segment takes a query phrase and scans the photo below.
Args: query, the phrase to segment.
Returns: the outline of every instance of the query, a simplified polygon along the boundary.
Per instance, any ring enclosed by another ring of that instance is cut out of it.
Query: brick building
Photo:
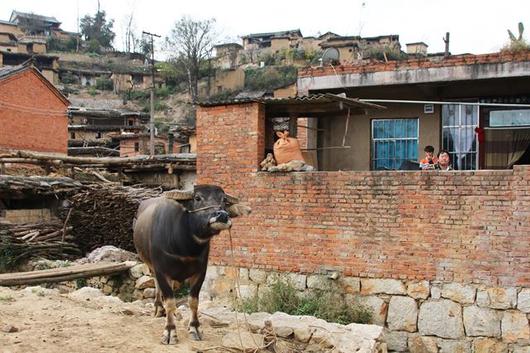
[[[299,71],[297,86],[299,94],[334,93],[344,92],[347,96],[384,105],[387,109],[376,114],[357,116],[349,121],[346,143],[356,148],[350,150],[322,149],[319,154],[322,170],[375,170],[404,169],[410,160],[417,161],[423,154],[424,145],[433,145],[437,151],[443,149],[449,151],[454,169],[465,170],[490,169],[505,169],[517,164],[528,164],[530,160],[530,50],[511,53],[505,52],[477,55],[422,56],[407,60],[369,61],[353,64],[306,68]],[[342,142],[345,127],[343,118],[324,119],[318,127],[322,132],[320,138],[322,148],[336,146]]]
[[[197,116],[197,184],[217,184],[252,207],[252,215],[236,219],[230,235],[222,233],[212,241],[211,258],[206,287],[225,293],[240,273],[241,290],[250,296],[265,289],[269,280],[278,274],[292,280],[298,290],[341,290],[348,300],[366,305],[374,312],[373,322],[386,327],[389,352],[412,352],[442,351],[453,352],[487,352],[494,348],[498,352],[523,352],[529,348],[530,332],[527,315],[530,311],[527,302],[530,292],[530,239],[530,166],[518,165],[509,170],[451,171],[320,171],[300,173],[277,173],[259,172],[258,167],[267,147],[267,119],[274,107],[265,100],[232,104],[227,102],[200,106]]]
[[[0,148],[17,149],[45,152],[67,154],[68,126],[67,109],[69,102],[37,69],[31,66],[11,66],[0,68]]]

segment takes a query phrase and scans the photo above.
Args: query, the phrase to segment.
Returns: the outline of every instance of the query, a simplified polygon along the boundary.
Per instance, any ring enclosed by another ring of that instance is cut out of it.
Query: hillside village
[[[401,43],[399,33],[366,37],[328,32],[312,36],[295,29],[243,34],[239,42],[223,42],[213,35],[214,21],[182,17],[167,38],[146,32],[141,36],[128,29],[124,51],[117,50],[112,20],[99,10],[81,17],[79,33],[62,30],[61,18],[13,10],[9,19],[0,20],[0,313],[0,339],[12,352],[72,350],[153,350],[154,343],[177,344],[175,352],[291,352],[530,353],[530,48],[521,22],[509,31],[500,51],[482,54],[451,52],[451,33],[444,33],[445,51],[431,53],[428,42]],[[171,257],[173,267],[158,266]],[[199,319],[205,328],[200,342]]]
[[[119,155],[118,146],[121,133],[144,135],[148,131],[149,93],[152,83],[149,50],[142,52],[118,52],[111,48],[99,47],[79,33],[68,32],[61,29],[61,22],[56,18],[38,14],[25,13],[14,10],[9,20],[0,21],[0,66],[21,65],[29,61],[70,100],[69,155],[85,155],[114,156]],[[418,57],[441,58],[449,53],[427,54],[427,43],[408,43],[404,52],[399,41],[399,35],[387,35],[365,38],[354,36],[343,36],[330,32],[314,37],[304,37],[299,29],[278,32],[249,34],[242,37],[242,43],[223,43],[212,46],[213,57],[208,62],[208,67],[200,71],[198,100],[212,100],[251,97],[280,97],[297,96],[296,84],[298,68],[323,65],[322,60],[336,65],[350,63],[362,64],[374,61],[385,61]],[[155,62],[155,124],[158,132],[167,146],[168,134],[176,134],[184,150],[189,150],[189,137],[178,132],[193,129],[195,110],[187,85],[185,77],[177,72],[170,62]],[[86,118],[103,114],[124,121],[130,116],[139,117],[133,122],[108,121],[105,125],[114,125],[115,129],[98,129],[96,120]],[[81,125],[79,116],[88,121]],[[141,136],[138,141],[143,144]]]

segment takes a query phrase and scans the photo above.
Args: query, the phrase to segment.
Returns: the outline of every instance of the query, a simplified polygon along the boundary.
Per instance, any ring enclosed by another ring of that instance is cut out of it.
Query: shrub
[[[334,322],[342,324],[357,323],[369,323],[372,318],[372,312],[367,308],[357,302],[351,303],[347,303],[343,296],[333,292],[315,291],[303,297],[290,282],[284,282],[277,279],[272,285],[262,296],[256,294],[255,296],[241,301],[239,309],[248,313],[263,311],[271,313],[278,311],[284,312],[291,315],[308,315],[323,319],[329,322]]]
[[[311,64],[317,64],[319,63],[319,59],[323,56],[323,52],[320,50],[308,50],[304,52],[305,56],[305,60],[309,62]]]
[[[96,89],[103,90],[112,91],[113,89],[113,82],[111,79],[105,78],[97,78],[96,81],[96,86],[95,84]]]
[[[60,79],[61,83],[68,84],[77,84],[79,83],[79,79],[78,76],[70,72],[65,72],[60,75]]]
[[[245,69],[245,88],[251,90],[273,90],[296,82],[297,76],[297,69],[293,66],[282,66],[278,67],[252,68]]]
[[[164,86],[160,88],[158,88],[155,90],[155,94],[157,98],[166,98],[175,93],[175,89],[174,87]]]
[[[79,90],[77,89],[65,86],[61,91],[63,94],[67,96],[71,94],[78,94],[79,92]]]
[[[375,60],[385,61],[385,54],[387,60],[401,60],[407,58],[407,54],[401,52],[398,48],[387,46],[381,47],[372,47],[364,51],[363,57],[368,58],[377,59]]]
[[[98,94],[98,93],[95,87],[94,86],[90,86],[88,90],[88,93],[92,96],[94,96]]]
[[[513,34],[511,30],[508,29],[509,39],[510,37],[510,43],[501,49],[502,52],[509,52],[513,53],[530,50],[530,46],[523,37],[524,30],[524,26],[522,22],[518,22],[518,30],[519,32],[517,37]]]
[[[93,40],[88,41],[86,50],[90,53],[100,53],[100,43],[95,39],[91,39]]]
[[[62,40],[58,38],[54,37],[51,37],[47,39],[46,46],[48,51],[72,52],[76,51],[77,47],[77,42],[76,38],[72,37],[67,40]]]
[[[165,103],[157,99],[155,99],[154,106],[154,110],[157,111],[164,111],[169,109],[169,106]],[[145,112],[149,113],[150,111],[150,100],[149,99],[142,101],[143,103],[143,107],[142,111]]]

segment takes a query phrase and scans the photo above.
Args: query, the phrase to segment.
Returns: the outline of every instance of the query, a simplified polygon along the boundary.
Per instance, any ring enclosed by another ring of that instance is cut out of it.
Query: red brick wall
[[[68,120],[66,114],[67,104],[57,97],[34,72],[29,69],[19,74],[0,81],[0,147],[45,152],[67,153],[68,129],[67,130]]]
[[[513,171],[437,172],[325,172],[272,174],[255,172],[262,142],[263,126],[259,121],[263,113],[258,103],[199,109],[197,121],[198,147],[198,183],[216,183],[250,205],[254,212],[249,216],[236,219],[232,231],[235,259],[231,258],[229,236],[225,231],[213,241],[211,264],[240,266],[283,271],[313,273],[325,269],[340,270],[344,275],[364,277],[437,280],[507,286],[515,285],[530,286],[530,166],[516,166]]]
[[[230,184],[240,184],[242,175],[255,171],[260,162],[264,157],[265,140],[264,136],[265,122],[263,105],[255,103],[221,106],[209,108],[199,108],[196,125],[197,141],[197,175],[201,183],[209,183],[220,184],[219,181],[223,181],[223,185]]]

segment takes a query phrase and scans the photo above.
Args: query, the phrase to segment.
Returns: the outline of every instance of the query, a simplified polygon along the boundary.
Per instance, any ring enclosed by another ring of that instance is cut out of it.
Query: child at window
[[[438,162],[438,158],[434,157],[434,147],[430,145],[428,145],[424,148],[425,156],[421,161],[420,159],[420,169],[425,170],[435,169],[435,166]]]

